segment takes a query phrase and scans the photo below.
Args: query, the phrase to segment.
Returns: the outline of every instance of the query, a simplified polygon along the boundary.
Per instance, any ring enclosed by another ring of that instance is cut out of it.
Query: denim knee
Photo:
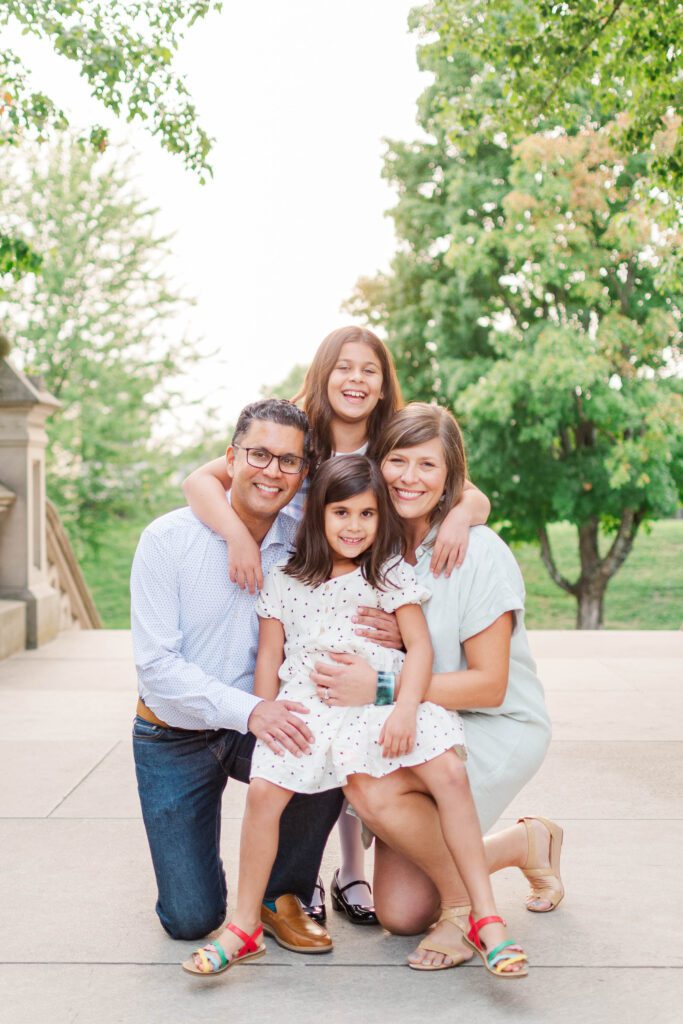
[[[161,907],[157,904],[157,914],[164,929],[171,938],[178,940],[196,940],[201,939],[222,925],[226,915],[226,905],[210,907],[204,907],[196,906],[185,909],[178,907],[168,909]]]

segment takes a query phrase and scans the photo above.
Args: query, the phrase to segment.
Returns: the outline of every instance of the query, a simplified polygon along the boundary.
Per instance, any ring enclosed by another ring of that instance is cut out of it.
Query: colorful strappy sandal
[[[507,923],[500,916],[488,916],[475,921],[471,913],[469,919],[470,930],[465,936],[465,940],[480,956],[487,970],[496,977],[509,979],[514,978],[523,978],[528,976],[528,971],[525,966],[516,971],[510,971],[505,969],[513,964],[528,964],[528,958],[523,949],[512,940],[508,940],[499,944],[491,950],[487,950],[479,935],[479,930],[489,924],[497,923],[507,927]]]
[[[228,957],[218,939],[209,944],[194,951],[190,958],[181,964],[183,969],[193,974],[207,977],[211,977],[222,973],[239,962],[261,958],[266,952],[265,943],[256,941],[263,937],[263,930],[260,924],[251,936],[246,933],[230,922],[226,927],[244,941],[244,945]],[[196,956],[199,960],[199,964],[195,961]]]

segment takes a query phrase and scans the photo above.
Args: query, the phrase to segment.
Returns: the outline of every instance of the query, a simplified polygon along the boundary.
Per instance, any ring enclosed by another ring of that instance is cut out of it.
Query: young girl
[[[368,329],[352,326],[337,329],[327,336],[318,348],[295,401],[300,401],[308,417],[319,462],[340,454],[367,454],[372,458],[375,445],[395,412],[404,405],[390,353],[380,339]],[[253,593],[263,586],[259,547],[224,498],[230,483],[224,457],[196,470],[182,485],[189,505],[198,517],[228,542],[229,578]],[[342,810],[339,825],[343,862],[333,881],[333,898],[336,909],[343,908],[351,921],[360,924],[377,923],[368,896],[371,887],[364,877],[364,861],[359,821]],[[434,544],[431,567],[436,576],[445,570],[446,575],[464,560],[470,526],[486,523],[490,509],[489,500],[467,480],[462,498],[445,517]],[[356,633],[388,647],[397,645],[396,630],[387,629],[387,621],[358,606]],[[325,921],[324,892],[320,882],[309,911],[319,922]],[[286,510],[292,514],[301,517],[308,481]]]
[[[310,754],[299,758],[286,751],[277,757],[265,743],[256,741],[241,840],[238,892],[236,914],[221,937],[193,954],[183,966],[193,974],[215,975],[241,960],[264,955],[260,918],[261,905],[276,852],[281,814],[294,793],[315,793],[347,784],[349,777],[360,773],[379,778],[401,768],[410,769],[437,804],[444,837],[468,892],[472,908],[470,936],[474,945],[478,935],[489,951],[486,964],[497,977],[526,977],[526,955],[506,937],[504,923],[496,914],[479,826],[464,767],[463,724],[458,714],[422,701],[431,678],[432,650],[426,623],[420,605],[429,595],[395,551],[402,530],[378,467],[365,456],[352,456],[326,462],[313,481],[294,553],[287,564],[271,570],[256,606],[261,621],[254,693],[265,698],[297,700],[309,708],[307,719],[314,736]],[[362,652],[381,673],[387,668],[387,656],[402,676],[398,702],[346,708],[332,706],[318,695],[309,675],[317,659],[329,651]],[[355,634],[352,619],[357,602],[395,612],[406,652],[391,654]]]

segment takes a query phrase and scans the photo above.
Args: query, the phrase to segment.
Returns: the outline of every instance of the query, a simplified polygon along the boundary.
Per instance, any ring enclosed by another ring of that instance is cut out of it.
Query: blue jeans
[[[136,716],[133,725],[133,747],[139,795],[158,888],[157,913],[165,930],[175,939],[199,939],[222,924],[227,911],[227,886],[220,851],[221,799],[229,777],[248,784],[255,737],[228,730],[194,732],[156,726]],[[343,797],[340,789],[313,795],[294,795],[281,818],[278,852],[265,897],[272,900],[285,893],[295,894],[305,902],[310,902],[327,840],[340,812]]]

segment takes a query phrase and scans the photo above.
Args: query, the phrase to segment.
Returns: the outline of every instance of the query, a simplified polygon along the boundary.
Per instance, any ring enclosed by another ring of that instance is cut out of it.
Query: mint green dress
[[[508,610],[514,613],[514,627],[511,641],[509,682],[505,698],[501,707],[461,710],[468,753],[467,770],[482,829],[485,833],[497,820],[511,801],[534,775],[543,761],[550,741],[551,729],[542,688],[530,650],[524,623],[524,584],[520,570],[508,546],[489,527],[477,526],[470,529],[470,541],[465,561],[449,578],[432,576],[429,569],[432,552],[429,543],[434,533],[417,550],[416,577],[433,595],[423,606],[434,650],[434,674],[467,669],[463,642],[487,628]]]

